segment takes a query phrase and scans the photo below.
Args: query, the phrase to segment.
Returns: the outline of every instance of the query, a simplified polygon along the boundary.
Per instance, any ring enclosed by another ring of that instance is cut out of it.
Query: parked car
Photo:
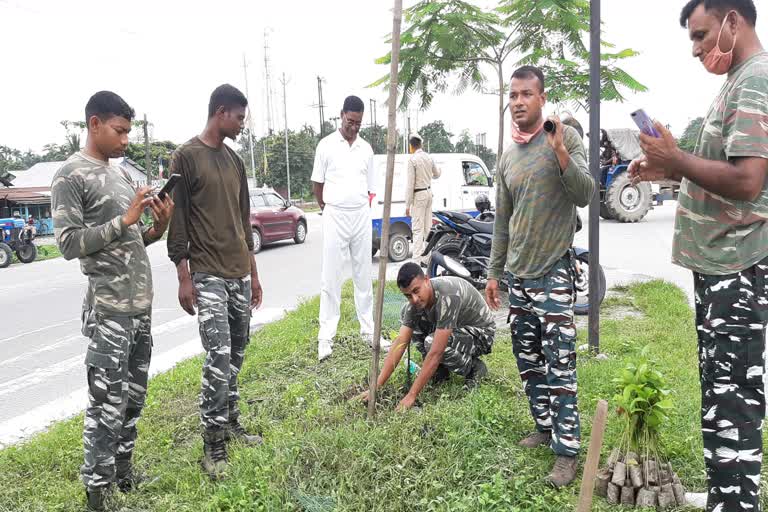
[[[254,246],[254,253],[258,253],[265,244],[292,238],[297,245],[305,242],[307,234],[307,221],[304,212],[300,209],[292,205],[273,190],[268,188],[250,189],[251,212],[250,216]]]

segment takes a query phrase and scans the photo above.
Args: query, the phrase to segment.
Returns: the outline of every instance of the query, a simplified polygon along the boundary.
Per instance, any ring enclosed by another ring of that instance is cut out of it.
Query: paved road
[[[0,447],[45,427],[50,421],[71,415],[84,407],[86,400],[83,358],[87,340],[80,335],[79,315],[85,283],[77,262],[58,259],[18,266],[0,271],[0,394]],[[670,280],[690,292],[691,278],[687,271],[672,266],[669,262],[675,202],[650,212],[645,220],[637,224],[622,224],[601,220],[601,258],[610,284],[652,277]],[[318,293],[321,246],[321,217],[310,213],[308,241],[300,247],[288,242],[267,247],[257,256],[265,295],[263,307],[254,317],[254,324],[266,323],[282,315],[286,308],[293,308],[301,299]],[[164,242],[149,247],[155,286],[153,333],[155,346],[151,369],[153,374],[171,368],[177,361],[201,352],[195,318],[185,314],[178,306],[175,269],[167,258]],[[577,243],[587,246],[587,226],[577,237]],[[389,264],[388,273],[391,279],[398,266]],[[374,258],[373,274],[377,274],[378,258]],[[586,209],[581,216],[587,220]]]

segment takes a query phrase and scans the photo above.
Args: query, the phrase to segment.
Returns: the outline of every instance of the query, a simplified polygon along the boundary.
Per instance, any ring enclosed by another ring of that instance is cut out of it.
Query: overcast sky
[[[140,118],[145,112],[154,126],[154,138],[183,142],[200,131],[205,123],[208,97],[213,88],[226,81],[245,90],[244,52],[248,62],[248,83],[256,133],[262,134],[267,126],[264,69],[264,35],[267,30],[276,128],[283,128],[281,73],[287,75],[288,127],[294,130],[306,122],[318,127],[317,75],[322,77],[326,120],[337,115],[344,97],[350,93],[378,100],[378,122],[386,125],[385,91],[365,87],[389,70],[373,61],[390,50],[385,40],[392,28],[391,0],[283,0],[276,2],[237,0],[197,1],[166,0],[119,2],[100,0],[0,0],[0,43],[3,73],[0,79],[0,144],[37,151],[48,142],[63,142],[64,132],[58,121],[82,119],[85,102],[92,93],[106,88],[121,94],[135,109]],[[692,58],[687,32],[679,27],[678,16],[684,0],[602,0],[605,38],[621,49],[629,47],[642,52],[623,67],[651,90],[631,97],[623,104],[602,104],[602,127],[632,127],[628,113],[639,107],[672,126],[674,133],[681,133],[689,119],[703,115],[724,79],[707,74],[699,62]],[[466,128],[473,134],[487,132],[487,145],[495,149],[497,136],[496,97],[470,94],[439,96],[428,111],[410,113],[413,127],[441,118],[455,135]],[[768,32],[761,13],[757,31],[768,45]],[[586,128],[587,113],[576,113]],[[507,76],[515,67],[510,59]]]

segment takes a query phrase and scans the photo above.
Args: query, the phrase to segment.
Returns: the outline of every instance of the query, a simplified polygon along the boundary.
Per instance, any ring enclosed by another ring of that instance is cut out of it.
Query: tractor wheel
[[[35,245],[31,243],[18,247],[16,254],[19,260],[23,263],[29,263],[33,262],[36,258],[37,254],[37,249]]]
[[[624,172],[616,176],[606,192],[605,199],[605,205],[608,212],[611,216],[620,222],[627,223],[637,222],[645,217],[651,207],[652,197],[652,190],[649,183],[640,183],[633,186],[627,173]]]
[[[0,242],[0,268],[6,268],[11,264],[13,253],[11,249],[7,244]]]

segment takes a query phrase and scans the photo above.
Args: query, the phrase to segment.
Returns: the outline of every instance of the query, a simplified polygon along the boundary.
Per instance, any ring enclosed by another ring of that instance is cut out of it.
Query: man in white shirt
[[[355,302],[361,337],[371,346],[374,328],[371,265],[372,231],[369,196],[374,187],[373,151],[370,145],[358,136],[364,112],[364,102],[356,96],[350,96],[345,99],[341,115],[341,128],[321,140],[316,149],[312,178],[314,194],[323,212],[323,251],[321,273],[321,291],[318,342],[318,359],[322,361],[331,355],[340,315],[341,288],[343,281],[343,267],[345,259],[351,259]]]

